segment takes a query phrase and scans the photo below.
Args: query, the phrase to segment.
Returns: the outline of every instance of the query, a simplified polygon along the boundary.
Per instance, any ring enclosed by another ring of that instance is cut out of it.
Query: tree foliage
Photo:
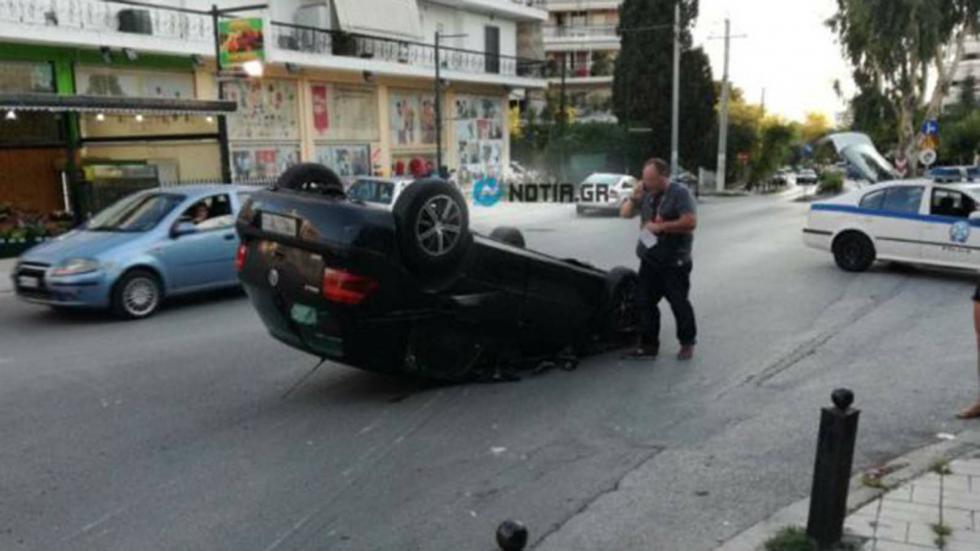
[[[837,34],[845,55],[853,67],[859,87],[873,110],[879,108],[877,102],[883,99],[890,104],[896,116],[898,152],[914,160],[920,108],[925,107],[924,117],[931,118],[937,115],[956,67],[963,56],[963,43],[966,37],[974,32],[980,7],[980,0],[837,0],[838,11],[827,23]],[[936,75],[935,82],[930,84],[930,70]],[[855,111],[855,125],[858,117]]]
[[[616,60],[613,89],[613,110],[620,122],[632,127],[651,128],[652,132],[635,135],[637,143],[652,156],[669,157],[671,145],[671,125],[672,95],[674,6],[679,2],[681,7],[681,25],[680,40],[682,47],[680,86],[680,136],[679,153],[682,165],[692,170],[699,166],[713,166],[716,146],[709,137],[716,137],[716,93],[708,56],[699,48],[692,49],[691,29],[698,14],[698,0],[625,0],[620,9],[621,50]]]

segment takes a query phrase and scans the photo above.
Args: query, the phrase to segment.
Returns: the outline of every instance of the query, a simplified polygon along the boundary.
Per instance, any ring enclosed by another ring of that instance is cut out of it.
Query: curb
[[[955,440],[943,441],[920,448],[890,461],[885,465],[886,471],[890,467],[896,469],[880,479],[884,485],[884,489],[866,487],[862,482],[864,471],[853,475],[850,482],[848,505],[849,514],[880,497],[894,488],[919,476],[928,471],[934,461],[941,458],[951,460],[980,448],[980,429],[971,429],[958,434]],[[714,551],[760,551],[764,543],[780,529],[789,526],[805,526],[809,510],[809,497],[788,506],[716,547]]]

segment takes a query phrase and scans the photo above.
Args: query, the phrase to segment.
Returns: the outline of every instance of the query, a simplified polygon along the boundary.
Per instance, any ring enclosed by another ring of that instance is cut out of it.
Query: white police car
[[[851,133],[831,135],[826,141],[833,143],[839,154],[871,184],[837,197],[812,203],[807,224],[803,231],[805,243],[811,247],[832,252],[839,267],[847,271],[860,272],[868,269],[875,260],[881,260],[976,270],[980,268],[980,213],[976,210],[980,201],[980,184],[968,183],[938,182],[930,179],[898,180],[896,170],[876,151],[868,136]]]

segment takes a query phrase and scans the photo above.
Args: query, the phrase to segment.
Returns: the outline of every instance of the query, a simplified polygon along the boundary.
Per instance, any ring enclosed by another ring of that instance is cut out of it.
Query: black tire
[[[492,231],[489,237],[494,240],[498,241],[520,248],[526,248],[526,242],[524,237],[520,231],[516,228],[508,226],[499,226]]]
[[[401,253],[408,268],[420,275],[437,275],[446,273],[457,266],[471,243],[467,205],[459,191],[453,185],[441,180],[419,180],[410,185],[400,194],[393,208]]]
[[[327,167],[316,163],[300,163],[289,168],[278,178],[273,188],[314,193],[340,199],[345,198],[344,186],[342,181],[336,173]]]
[[[113,287],[111,299],[111,307],[113,314],[120,318],[129,320],[146,318],[152,316],[158,309],[164,298],[161,282],[155,273],[144,269],[134,269],[125,273],[116,283]]]
[[[873,244],[867,236],[854,230],[839,235],[833,242],[832,251],[838,267],[845,271],[852,272],[863,272],[870,268],[876,257],[876,252]]]
[[[606,276],[606,286],[598,321],[599,325],[598,332],[606,346],[616,347],[630,344],[637,330],[639,320],[636,305],[636,294],[639,282],[638,276],[634,270],[622,267],[616,267],[608,272]]]

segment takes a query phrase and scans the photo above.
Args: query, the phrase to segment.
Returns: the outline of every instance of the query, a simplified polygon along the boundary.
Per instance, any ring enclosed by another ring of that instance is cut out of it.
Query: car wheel
[[[606,274],[606,286],[599,320],[600,326],[599,331],[606,345],[619,346],[627,343],[634,334],[638,325],[638,313],[636,307],[636,296],[638,285],[638,277],[635,271],[622,267],[616,267]]]
[[[125,273],[114,286],[112,297],[112,309],[115,315],[124,319],[140,319],[148,317],[157,311],[163,298],[162,287],[156,275],[149,271],[136,269]]]
[[[393,209],[401,252],[409,268],[423,275],[433,275],[447,271],[457,265],[468,248],[471,241],[468,224],[468,210],[464,199],[456,188],[442,180],[420,180],[407,187],[398,198]]]
[[[315,163],[300,163],[289,168],[278,178],[273,188],[316,193],[330,197],[342,199],[345,195],[343,182],[334,171],[325,166]]]
[[[525,248],[526,244],[525,240],[522,234],[517,228],[506,226],[501,226],[494,229],[491,233],[489,237],[494,240],[502,242],[520,248]]]
[[[869,238],[863,234],[854,231],[844,233],[835,239],[832,249],[836,263],[842,270],[850,272],[862,272],[870,268],[875,259],[876,253],[873,244]]]

